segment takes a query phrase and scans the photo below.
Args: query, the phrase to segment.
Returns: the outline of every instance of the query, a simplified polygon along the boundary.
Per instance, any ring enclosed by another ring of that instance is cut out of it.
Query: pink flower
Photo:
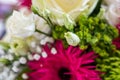
[[[116,25],[116,26],[119,32],[119,36],[120,34],[120,24]]]
[[[20,4],[20,7],[27,7],[29,10],[31,8],[32,2],[31,0],[19,0]]]
[[[46,44],[43,49],[43,52],[47,54],[47,57],[42,57],[41,55],[41,58],[37,61],[33,60],[35,61],[30,61],[28,62],[28,66],[31,70],[32,71],[28,73],[29,79],[27,80],[101,80],[99,76],[100,71],[95,70],[96,66],[93,63],[95,62],[95,58],[98,57],[93,53],[95,52],[90,52],[86,53],[86,52],[82,50],[78,47],[69,46],[66,50],[64,47],[65,46],[63,46],[61,41],[56,41],[55,45]],[[54,51],[52,54],[53,45],[54,47]],[[42,56],[42,53],[41,54]]]
[[[120,37],[115,39],[114,39],[112,43],[116,46],[117,49],[120,49]]]
[[[113,45],[115,45],[117,49],[120,49],[120,37],[117,38],[112,41]],[[119,37],[120,35],[120,24],[116,25],[116,26],[119,32]]]

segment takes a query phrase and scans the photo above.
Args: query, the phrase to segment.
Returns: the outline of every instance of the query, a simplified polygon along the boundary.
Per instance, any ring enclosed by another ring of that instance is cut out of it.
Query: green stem
[[[37,29],[35,31],[39,33],[43,34],[47,36],[51,36],[51,35],[43,32]]]
[[[52,29],[54,25],[53,25],[51,20],[48,15],[47,17],[46,15],[46,18],[43,16],[39,14],[39,16],[45,20],[50,27]]]

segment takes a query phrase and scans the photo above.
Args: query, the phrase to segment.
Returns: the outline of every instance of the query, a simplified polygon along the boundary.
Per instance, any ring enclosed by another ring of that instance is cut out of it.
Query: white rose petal
[[[11,33],[12,36],[24,38],[30,36],[34,33],[35,29],[35,22],[33,13],[25,14],[25,12],[21,11],[22,12],[18,11],[13,11],[12,17],[11,15],[10,18],[8,18],[6,26],[7,26],[7,29],[10,36]]]
[[[68,16],[64,17],[64,14],[66,14],[70,16],[69,18],[72,20],[75,20],[76,18],[81,12],[86,11],[86,14],[90,14],[92,12],[96,5],[99,0],[69,0],[71,1],[67,0],[32,0],[33,6],[39,13],[40,14],[44,14],[42,15],[48,14],[46,15],[51,14],[48,16],[50,16],[53,22],[60,24],[64,24],[65,20],[64,19]]]
[[[27,63],[27,59],[25,57],[21,57],[19,60],[20,63],[22,64],[26,64]]]
[[[119,0],[103,0],[104,3],[108,5],[115,4],[113,3],[120,2]]]
[[[109,24],[114,25],[118,25],[116,24],[120,23],[120,3],[115,3],[117,4],[111,4],[108,8],[108,10],[106,10],[105,17],[109,23]]]

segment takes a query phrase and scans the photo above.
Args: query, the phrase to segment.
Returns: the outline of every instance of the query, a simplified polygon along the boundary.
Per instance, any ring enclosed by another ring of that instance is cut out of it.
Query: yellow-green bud
[[[64,37],[65,37],[68,44],[73,46],[77,46],[78,45],[80,41],[79,37],[75,34],[71,32],[66,32],[68,33],[65,33]]]

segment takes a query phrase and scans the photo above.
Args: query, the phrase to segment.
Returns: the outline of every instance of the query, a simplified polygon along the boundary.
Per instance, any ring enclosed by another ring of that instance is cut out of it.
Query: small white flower
[[[0,73],[3,72],[3,68],[6,66],[4,64],[0,63]]]
[[[20,63],[22,64],[26,64],[27,63],[27,59],[25,57],[21,57],[19,60]]]
[[[40,42],[41,45],[45,45],[46,44],[46,40],[44,39],[43,38]]]
[[[52,54],[57,54],[57,50],[54,48],[52,48],[51,51]]]
[[[0,55],[6,54],[5,53],[4,51],[1,47],[0,49]]]
[[[14,61],[13,64],[13,66],[19,66],[20,64],[20,62],[18,61]]]
[[[39,54],[35,54],[33,57],[34,59],[38,61],[39,60],[41,56]]]
[[[39,53],[41,53],[42,50],[41,47],[37,46],[36,48],[36,52]]]
[[[26,14],[25,11],[26,10],[22,11],[13,11],[12,17],[11,15],[9,18],[8,18],[6,26],[7,26],[8,34],[9,35],[13,36],[18,37],[24,38],[30,36],[34,33],[35,29],[35,25],[34,14],[32,13]]]
[[[22,78],[26,80],[27,78],[28,80],[28,75],[24,73],[23,75],[22,73]]]
[[[35,41],[31,42],[31,45],[29,45],[33,48],[36,48],[36,42]]]
[[[54,39],[51,37],[47,37],[46,36],[45,41],[50,43],[54,43]]]
[[[20,70],[17,66],[13,66],[12,69],[14,72],[19,72]]]
[[[13,55],[9,54],[5,56],[7,57],[6,58],[11,61],[14,59]]]
[[[28,57],[27,55],[28,60],[34,60],[33,55],[29,53],[28,52]]]
[[[47,56],[48,56],[46,52],[43,52],[41,53],[43,58],[47,58]]]
[[[13,72],[14,71],[9,71],[12,69],[9,67],[4,66],[2,69],[4,70],[1,72],[0,73],[0,80],[15,80],[15,78],[16,78],[18,74]]]
[[[71,32],[67,32],[66,34],[65,32],[65,37],[68,44],[73,46],[77,46],[78,45],[80,41],[79,37],[75,34]]]

